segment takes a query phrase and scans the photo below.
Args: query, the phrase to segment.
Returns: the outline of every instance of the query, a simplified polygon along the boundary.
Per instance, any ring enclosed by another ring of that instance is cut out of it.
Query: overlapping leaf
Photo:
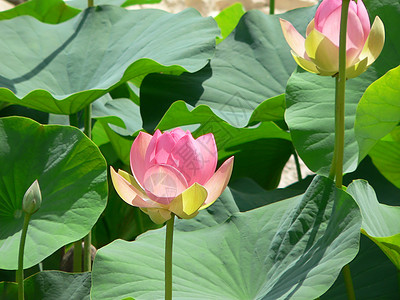
[[[80,130],[70,127],[51,125],[43,126],[29,119],[16,117],[0,118],[0,167],[0,247],[1,251],[0,260],[0,269],[17,269],[17,258],[23,221],[22,200],[24,193],[34,180],[38,179],[41,189],[43,201],[41,207],[31,218],[27,234],[24,261],[24,267],[28,268],[40,262],[52,253],[61,247],[85,236],[96,222],[106,205],[107,189],[107,178],[106,163],[99,150]]]
[[[173,286],[175,299],[286,299],[290,297],[298,299],[313,299],[324,293],[335,280],[342,266],[352,260],[358,251],[359,231],[361,223],[360,213],[357,206],[348,194],[335,188],[332,182],[325,178],[317,177],[304,196],[282,201],[244,213],[237,213],[221,224],[189,232],[176,231],[174,247],[174,279]],[[111,299],[129,297],[140,299],[162,299],[164,295],[163,273],[164,267],[164,230],[157,230],[144,235],[133,242],[116,241],[98,251],[95,261],[92,275],[93,285],[91,293],[92,299]]]
[[[294,146],[302,159],[310,169],[319,174],[328,175],[333,155],[335,132],[335,80],[330,77],[324,77],[309,73],[299,68],[297,72],[292,75],[288,82],[286,93],[286,99],[287,109],[285,115],[286,122],[289,126]],[[349,172],[354,171],[357,165],[358,153],[358,148],[354,133],[354,124],[355,114],[358,102],[364,91],[373,80],[374,77],[373,72],[368,71],[361,76],[347,82],[346,91],[345,114],[345,133],[344,172]]]
[[[119,84],[135,77],[140,78],[151,72],[175,72],[180,73],[186,70],[192,72],[201,69],[213,54],[215,45],[215,36],[219,33],[215,21],[211,18],[203,18],[192,8],[175,15],[158,10],[129,11],[115,6],[100,6],[87,9],[71,20],[57,25],[44,24],[28,16],[2,21],[0,28],[1,39],[0,55],[7,58],[0,63],[0,94],[2,101],[15,103],[48,112],[63,114],[70,114],[78,111]]]
[[[287,81],[296,65],[291,56],[289,47],[283,37],[277,16],[265,15],[259,11],[253,10],[243,15],[234,31],[222,42],[217,45],[215,56],[211,60],[209,65],[197,73],[180,75],[179,77],[159,74],[152,74],[146,77],[141,86],[141,111],[144,122],[144,128],[148,131],[152,131],[172,103],[177,100],[184,100],[193,107],[203,104],[208,105],[216,115],[236,127],[246,126],[252,113],[260,103],[267,99],[284,93]],[[279,16],[291,20],[299,28],[305,29],[315,12],[315,7],[294,10]]]
[[[360,151],[360,159],[364,158],[379,140],[392,131],[397,126],[400,121],[400,65],[390,71],[382,77],[369,86],[361,99],[357,109],[355,123],[355,132]]]
[[[376,195],[372,187],[368,185],[368,181],[358,180],[350,184],[347,191],[359,205],[361,212],[363,221],[362,224],[362,231],[377,244],[399,270],[400,270],[400,207],[394,207],[385,205],[378,202]]]
[[[89,300],[89,296],[91,280],[90,273],[72,274],[56,271],[44,271],[27,278],[24,281],[25,293],[25,299],[47,299],[70,300]],[[18,287],[16,283],[6,282],[0,282],[0,295],[2,300],[14,300],[18,298]]]
[[[213,113],[211,109],[205,105],[201,105],[191,110],[190,106],[182,101],[177,101],[171,106],[158,125],[158,129],[165,130],[180,126],[191,125],[195,125],[199,127],[194,130],[194,135],[198,136],[212,132],[216,140],[218,151],[219,160],[223,161],[233,155],[235,156],[235,165],[232,178],[249,177],[265,188],[270,189],[274,188],[278,185],[281,173],[284,166],[292,153],[292,147],[288,133],[277,126],[272,122],[265,122],[254,128],[237,128],[225,122]],[[252,171],[249,174],[249,167]]]

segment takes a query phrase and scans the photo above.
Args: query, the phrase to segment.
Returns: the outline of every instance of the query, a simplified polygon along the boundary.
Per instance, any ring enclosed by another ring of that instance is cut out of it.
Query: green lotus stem
[[[93,7],[94,5],[94,0],[88,0],[88,7]]]
[[[298,180],[298,181],[302,181],[302,177],[300,164],[298,156],[296,152],[297,151],[293,151],[294,160],[295,160],[296,169]]]
[[[91,232],[89,232],[89,234],[85,236],[84,241],[84,265],[83,265],[85,273],[86,272],[90,272],[91,270]]]
[[[24,276],[23,267],[24,251],[26,238],[29,222],[31,215],[32,214],[29,214],[25,213],[22,231],[20,241],[19,251],[18,262],[18,269],[16,273],[16,281],[18,285],[18,300],[24,300]]]
[[[355,295],[354,288],[351,276],[350,268],[348,264],[343,267],[342,272],[344,277],[347,295],[348,299],[350,300],[354,300],[356,299]]]
[[[74,241],[73,261],[73,272],[82,272],[82,242],[83,241],[79,240],[75,242]],[[78,117],[77,113],[75,113],[69,115],[69,122],[70,126],[73,126],[79,128],[78,121]]]
[[[73,273],[82,272],[82,242],[83,241],[79,240],[75,242],[74,242],[73,261]]]
[[[84,241],[84,269],[82,269],[86,272],[91,270],[91,232],[90,232],[85,236]],[[91,131],[92,125],[92,119],[91,115],[92,111],[92,106],[90,103],[84,110],[84,132],[91,140],[92,136]]]
[[[172,300],[172,256],[173,240],[173,236],[174,222],[175,216],[173,213],[171,219],[166,222],[166,231],[165,252],[165,300]]]
[[[92,116],[91,118],[92,110],[92,106],[90,103],[84,110],[84,132],[89,138],[90,140],[92,137],[92,133],[91,135],[92,129]]]
[[[345,126],[345,98],[346,76],[346,43],[347,23],[349,4],[351,0],[342,0],[340,31],[339,50],[339,72],[336,77],[335,108],[335,144],[332,164],[329,176],[331,179],[335,178],[335,184],[337,188],[342,189],[343,171],[344,144]],[[347,298],[350,300],[355,300],[355,294],[349,265],[346,265],[342,270],[346,288]]]
[[[275,0],[270,0],[270,7],[269,14],[272,15],[274,14],[275,8]]]

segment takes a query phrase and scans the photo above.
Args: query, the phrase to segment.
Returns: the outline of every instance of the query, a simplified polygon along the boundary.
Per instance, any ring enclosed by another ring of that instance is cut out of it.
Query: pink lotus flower
[[[111,166],[111,175],[114,186],[121,198],[130,205],[139,207],[156,223],[161,224],[171,218],[171,212],[181,218],[192,218],[197,215],[199,210],[206,208],[216,201],[226,187],[231,176],[233,165],[233,156],[225,161],[215,173],[218,156],[214,136],[210,133],[194,139],[189,131],[185,132],[178,127],[170,132],[161,133],[158,129],[153,136],[142,131],[133,143],[130,155],[131,168],[133,176],[119,169],[117,173]]]
[[[280,21],[284,36],[292,50],[292,55],[299,66],[310,72],[326,76],[332,76],[338,73],[339,62],[339,39],[341,12],[342,0],[324,0],[317,9],[315,17],[309,24],[306,31],[306,38],[296,31],[292,24],[286,20],[280,19]],[[346,48],[346,78],[352,78],[358,76],[366,70],[376,59],[379,55],[383,47],[385,38],[384,26],[379,17],[376,17],[371,28],[367,11],[362,1],[358,0],[357,3],[350,1],[348,17]]]

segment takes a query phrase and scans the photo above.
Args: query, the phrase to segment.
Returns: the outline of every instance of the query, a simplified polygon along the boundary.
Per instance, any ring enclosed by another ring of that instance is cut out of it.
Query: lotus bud
[[[42,198],[40,188],[38,181],[39,180],[35,180],[25,193],[24,197],[23,198],[22,208],[25,213],[30,214],[34,214],[40,207],[42,202]]]

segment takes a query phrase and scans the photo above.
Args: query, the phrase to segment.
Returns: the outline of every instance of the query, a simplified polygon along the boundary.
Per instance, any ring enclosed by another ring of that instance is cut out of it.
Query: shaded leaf
[[[89,300],[91,281],[91,273],[85,273],[76,274],[72,273],[66,273],[58,271],[44,271],[27,278],[24,281],[25,293],[25,299],[37,299],[48,300],[52,299],[65,300]],[[14,300],[18,299],[18,286],[16,283],[6,282],[0,282],[0,295],[2,300]]]

